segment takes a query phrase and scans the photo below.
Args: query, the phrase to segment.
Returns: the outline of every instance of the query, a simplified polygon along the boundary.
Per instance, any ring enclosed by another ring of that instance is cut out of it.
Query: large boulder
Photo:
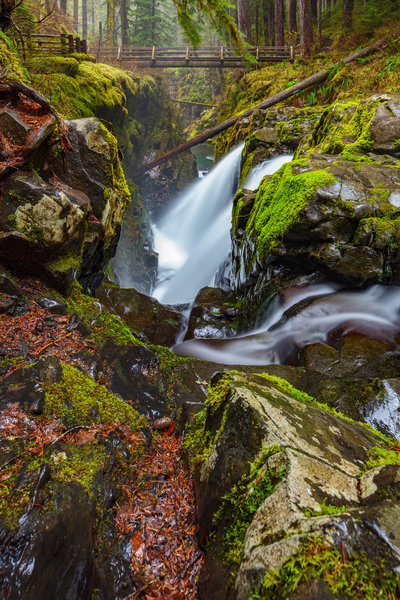
[[[371,100],[358,104],[336,105],[325,110],[315,124],[310,137],[301,144],[294,161],[285,165],[276,173],[262,182],[255,197],[240,191],[234,200],[232,237],[233,241],[232,269],[235,287],[247,297],[244,306],[250,301],[249,290],[265,289],[265,294],[257,297],[256,304],[261,305],[270,291],[266,283],[277,274],[279,278],[296,277],[318,272],[352,286],[363,287],[380,282],[394,284],[400,281],[400,256],[398,250],[398,239],[400,227],[399,212],[397,123],[400,104],[397,98],[389,100],[385,97]],[[265,144],[256,131],[252,138],[253,152]]]
[[[46,278],[62,291],[68,291],[72,281],[77,276],[89,290],[101,282],[103,269],[114,252],[124,212],[131,198],[120,166],[117,142],[106,127],[93,118],[70,121],[65,124],[73,151],[65,152],[59,140],[54,117],[49,126],[43,131],[31,149],[31,160],[10,176],[5,177],[3,183],[3,199],[0,210],[0,251],[3,263],[11,269],[19,272],[38,275]],[[9,118],[0,120],[0,127],[4,127],[4,136],[11,136]]]
[[[331,591],[337,591],[340,598],[374,597],[373,589],[398,589],[399,551],[400,538],[396,522],[400,514],[398,499],[400,476],[398,446],[362,424],[346,419],[278,378],[265,375],[246,376],[233,371],[227,376],[214,376],[205,412],[198,417],[187,441],[194,462],[201,539],[209,539],[204,566],[199,585],[199,599],[213,597],[246,600],[256,592],[264,599],[337,597]],[[367,579],[372,593],[355,596],[354,579]],[[307,559],[317,554],[313,566]],[[326,595],[321,595],[321,586],[326,588]],[[322,580],[319,584],[312,584],[313,579]],[[303,596],[305,586],[311,589]]]

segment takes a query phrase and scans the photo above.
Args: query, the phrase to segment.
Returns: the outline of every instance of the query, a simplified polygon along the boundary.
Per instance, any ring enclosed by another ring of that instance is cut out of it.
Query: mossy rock
[[[28,64],[29,71],[33,73],[46,74],[63,73],[73,78],[78,73],[79,65],[78,60],[70,56],[66,57],[58,57],[60,56],[52,57],[50,56],[45,58],[32,60]]]

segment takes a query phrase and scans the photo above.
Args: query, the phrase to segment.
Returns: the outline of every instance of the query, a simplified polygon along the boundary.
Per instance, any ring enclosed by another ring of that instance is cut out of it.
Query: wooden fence
[[[28,53],[33,56],[44,54],[60,56],[66,56],[69,54],[77,52],[86,54],[88,51],[88,47],[87,40],[83,40],[79,37],[65,34],[32,34],[27,41],[27,45]]]

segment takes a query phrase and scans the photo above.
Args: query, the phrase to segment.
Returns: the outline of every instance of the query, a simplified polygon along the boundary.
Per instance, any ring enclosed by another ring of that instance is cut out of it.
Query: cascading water
[[[390,340],[400,328],[400,287],[394,286],[388,287],[377,285],[365,291],[341,291],[336,284],[314,285],[302,291],[288,304],[279,307],[263,326],[249,334],[225,340],[200,339],[187,341],[174,347],[174,351],[180,355],[197,357],[224,364],[261,365],[284,362],[294,349],[318,342],[326,342],[329,333],[340,325],[345,331],[362,330],[376,338]],[[292,317],[287,311],[298,304],[298,311]],[[305,298],[311,301],[304,303]]]
[[[245,188],[251,190],[256,190],[260,184],[264,176],[273,174],[284,164],[291,161],[294,155],[281,155],[274,158],[265,161],[254,167],[247,179],[244,185]]]
[[[220,161],[208,175],[194,184],[183,195],[176,205],[154,228],[155,249],[159,256],[159,279],[153,294],[160,301],[167,304],[191,302],[203,286],[212,284],[216,271],[230,251],[230,229],[232,202],[238,183],[243,143]]]

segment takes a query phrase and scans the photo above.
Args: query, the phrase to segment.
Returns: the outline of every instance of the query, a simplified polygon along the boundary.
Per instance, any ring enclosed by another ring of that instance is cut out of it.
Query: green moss
[[[76,275],[81,265],[81,258],[80,254],[75,254],[71,252],[67,254],[59,256],[50,262],[46,264],[47,269],[54,274],[64,274],[68,273],[72,270]]]
[[[385,447],[379,447],[379,446],[371,448],[368,452],[368,458],[366,463],[362,470],[364,472],[370,469],[381,466],[394,464],[395,465],[400,465],[400,448],[397,441],[397,444],[394,440],[389,446]]]
[[[91,62],[96,62],[96,59],[94,55],[90,54],[80,53],[75,52],[68,55],[69,57],[74,59],[80,62],[86,62],[84,61]]]
[[[88,425],[95,424],[100,419],[102,423],[112,424],[116,422],[124,423],[134,430],[147,424],[145,418],[138,413],[124,401],[110,393],[104,386],[98,384],[88,376],[72,367],[62,364],[63,378],[59,383],[42,382],[42,386],[46,393],[44,415],[51,417],[60,417],[66,427],[72,427],[78,425]]]
[[[81,286],[75,282],[73,287],[71,296],[66,300],[66,307],[69,312],[77,314],[82,320],[93,332],[93,338],[98,346],[102,346],[107,340],[111,339],[121,345],[130,344],[144,345],[142,342],[134,337],[122,319],[116,315],[113,315],[105,310],[101,310],[99,303],[93,298],[83,294]]]
[[[319,510],[314,510],[310,508],[306,508],[304,511],[304,515],[309,518],[326,515],[330,515],[339,514],[347,510],[349,507],[345,505],[339,506],[328,504],[326,504],[326,497],[323,502],[319,504]]]
[[[23,63],[18,51],[13,42],[0,30],[0,63],[2,70],[9,69],[8,79],[15,80],[24,83],[29,83],[29,76],[27,71],[23,65]]]
[[[103,469],[106,462],[107,457],[105,448],[97,444],[93,443],[92,444],[76,445],[70,444],[64,447],[66,452],[56,452],[50,456],[56,466],[52,471],[52,477],[54,481],[62,483],[76,481],[82,485],[87,493],[93,493],[94,491],[96,474]]]
[[[214,525],[223,529],[223,559],[231,570],[232,579],[236,574],[242,557],[245,534],[256,512],[266,498],[274,492],[276,486],[284,477],[284,470],[268,467],[269,458],[283,449],[278,446],[271,446],[263,451],[255,463],[251,466],[250,473],[242,478],[222,499],[220,507],[214,516]]]
[[[303,583],[316,579],[324,580],[332,592],[344,598],[364,600],[373,600],[377,598],[382,598],[396,597],[400,590],[399,579],[385,564],[383,560],[372,560],[363,552],[357,555],[348,555],[344,563],[341,552],[333,546],[327,544],[323,537],[315,536],[309,536],[302,540],[297,553],[288,559],[279,570],[272,570],[267,572],[262,588],[259,592],[252,595],[252,600],[272,600],[278,598],[287,598]]]
[[[279,241],[290,227],[299,219],[301,212],[306,206],[309,200],[318,188],[333,184],[335,180],[331,174],[323,170],[294,174],[292,169],[303,164],[297,160],[283,166],[268,180],[263,182],[259,188],[252,213],[246,227],[247,231],[254,229],[257,239],[257,246],[261,259],[265,258],[270,251]]]
[[[45,58],[38,58],[29,62],[28,67],[29,71],[33,73],[47,74],[62,73],[72,77],[78,74],[79,66],[78,61],[70,56],[66,57],[58,56],[48,56]]]
[[[231,379],[228,373],[215,384],[208,387],[208,393],[206,401],[206,408],[201,411],[193,418],[192,422],[188,425],[183,443],[183,448],[188,451],[193,465],[198,464],[207,460],[213,448],[222,434],[226,425],[227,415],[229,404],[227,401],[229,396]],[[222,412],[220,425],[214,435],[209,432],[207,426],[207,418],[215,414],[223,408]]]

